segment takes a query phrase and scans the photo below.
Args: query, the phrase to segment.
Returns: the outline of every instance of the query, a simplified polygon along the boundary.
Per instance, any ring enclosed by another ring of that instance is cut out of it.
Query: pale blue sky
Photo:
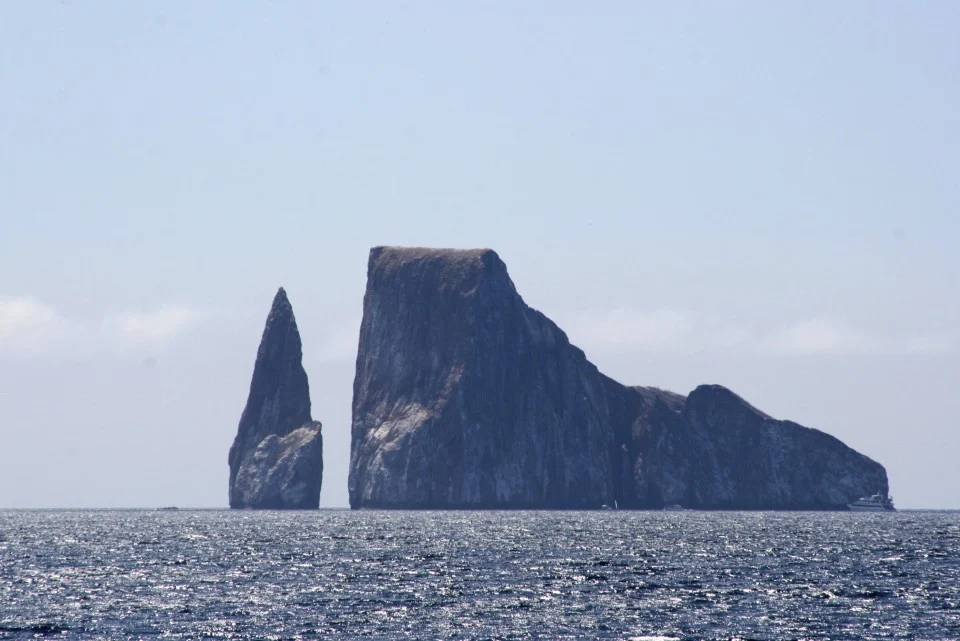
[[[726,384],[768,413],[825,430],[886,465],[899,506],[960,508],[958,241],[960,237],[960,4],[949,2],[574,3],[60,2],[0,3],[0,442],[0,507],[226,505],[227,455],[244,402],[263,321],[276,286],[286,286],[301,327],[316,418],[324,423],[327,468],[322,505],[345,506],[353,366],[369,246],[389,244],[495,248],[527,301],[558,322],[600,368],[625,383],[654,384],[685,393],[701,382]]]

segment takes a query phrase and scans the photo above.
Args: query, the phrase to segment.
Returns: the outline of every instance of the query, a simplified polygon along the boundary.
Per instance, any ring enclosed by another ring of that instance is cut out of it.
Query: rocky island
[[[377,247],[370,252],[353,396],[349,495],[352,508],[596,508],[603,504],[632,508],[658,508],[674,504],[701,509],[841,509],[860,496],[889,490],[885,468],[826,433],[769,417],[726,388],[704,384],[685,396],[654,388],[625,386],[603,375],[550,319],[523,303],[501,260],[494,251]]]
[[[280,288],[274,299],[259,346],[248,399],[239,423],[238,432],[229,453],[229,503],[231,508],[280,509],[318,509],[323,467],[321,423],[312,420],[307,376],[302,365],[302,344],[293,311],[284,289]]]

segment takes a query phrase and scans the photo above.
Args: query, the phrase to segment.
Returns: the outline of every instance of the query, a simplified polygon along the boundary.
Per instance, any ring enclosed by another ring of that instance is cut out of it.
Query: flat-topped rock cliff
[[[616,501],[621,507],[652,508],[678,503],[686,507],[744,509],[838,509],[862,495],[888,491],[885,469],[827,434],[767,416],[721,386],[700,386],[687,397],[654,388],[626,387],[603,375],[552,321],[523,302],[498,255],[491,250],[449,250],[379,247],[371,249],[354,388],[349,488],[351,507],[412,508],[593,508]]]
[[[592,507],[614,496],[606,464],[612,444],[601,379],[580,350],[571,346],[563,332],[543,315],[527,307],[516,292],[503,263],[493,251],[449,251],[376,248],[371,254],[354,392],[350,489],[352,506],[405,507]]]
[[[292,308],[284,290],[280,288],[275,297],[269,314],[258,351],[248,399],[239,424],[238,432],[229,454],[230,477],[229,486],[230,508],[295,509],[318,509],[323,470],[321,424],[312,420],[307,375],[303,368],[301,340]]]

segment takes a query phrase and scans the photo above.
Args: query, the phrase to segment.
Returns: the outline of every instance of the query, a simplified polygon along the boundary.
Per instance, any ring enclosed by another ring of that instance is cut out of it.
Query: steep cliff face
[[[301,341],[293,311],[285,292],[281,287],[275,296],[266,324],[258,351],[248,399],[239,424],[238,432],[229,454],[230,477],[229,498],[231,508],[316,509],[319,504],[323,465],[321,424],[311,419],[308,379],[302,365]]]
[[[498,256],[491,250],[443,250],[377,247],[371,251],[354,390],[349,490],[352,507],[429,508],[593,508],[615,500],[625,507],[657,507],[673,503],[706,508],[838,508],[862,495],[888,489],[883,467],[821,432],[769,418],[723,387],[703,385],[687,397],[653,388],[628,388],[601,374],[551,321],[522,301]]]
[[[354,391],[350,484],[351,504],[356,507],[553,507],[594,506],[614,498],[607,468],[612,441],[599,373],[552,322],[523,303],[498,256],[490,250],[453,252],[421,249],[375,248],[371,253]]]

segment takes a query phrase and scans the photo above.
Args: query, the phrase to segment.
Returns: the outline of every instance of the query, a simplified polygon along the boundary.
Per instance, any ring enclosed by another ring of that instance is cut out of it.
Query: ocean
[[[791,512],[576,512],[349,511],[273,512],[213,510],[8,511],[0,511],[0,639],[631,639],[635,640],[750,639],[960,639],[960,512],[841,513]]]

